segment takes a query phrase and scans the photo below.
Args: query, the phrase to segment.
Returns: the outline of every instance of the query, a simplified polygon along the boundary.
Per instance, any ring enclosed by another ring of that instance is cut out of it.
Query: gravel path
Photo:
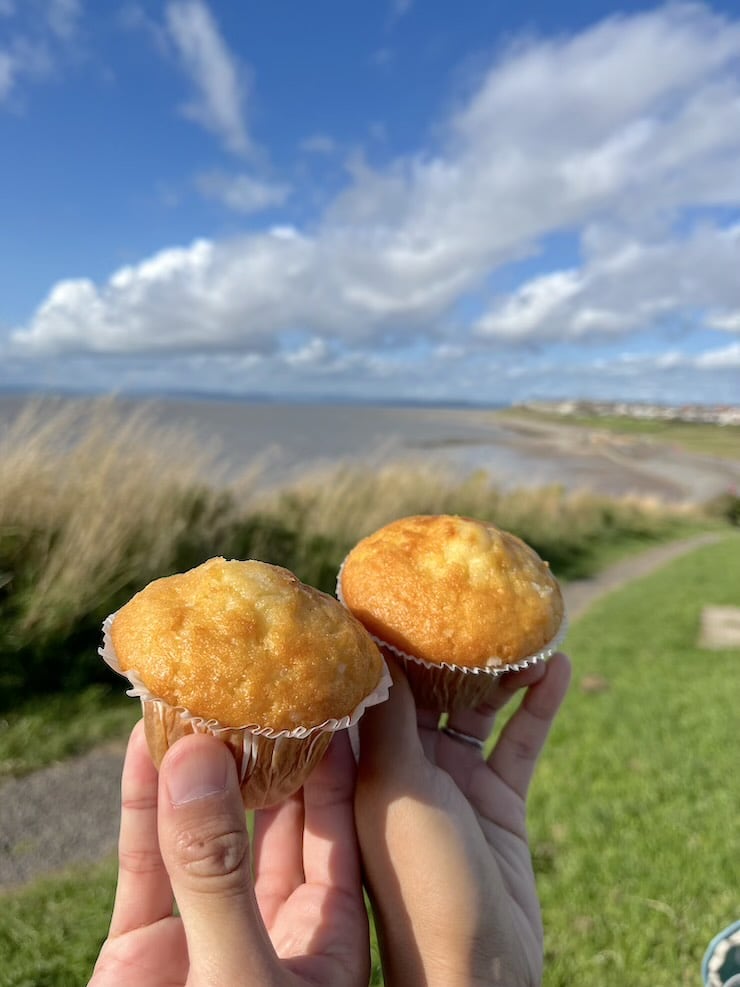
[[[98,861],[116,850],[119,807],[119,783],[124,750],[124,745],[106,745],[83,756],[65,761],[21,778],[7,781],[0,786],[0,888],[19,885],[41,875],[56,872],[70,866]],[[675,558],[696,548],[720,540],[721,534],[707,534],[657,547],[616,564],[593,579],[575,582],[564,589],[570,619],[578,618],[593,601],[633,579],[643,576]]]
[[[4,782],[0,788],[0,887],[18,885],[38,876],[79,864],[95,862],[111,853],[116,847],[120,798],[120,779],[124,750],[123,744],[105,746],[22,777]]]

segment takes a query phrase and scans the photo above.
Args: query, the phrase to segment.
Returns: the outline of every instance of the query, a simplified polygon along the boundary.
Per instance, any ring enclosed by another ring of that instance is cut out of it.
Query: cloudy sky
[[[538,397],[581,396],[678,401],[740,401],[740,8],[735,0],[708,4],[530,0],[453,4],[447,0],[273,0],[269,3],[186,0],[94,3],[90,0],[0,0],[0,387],[199,391],[300,398],[425,399],[494,403]]]

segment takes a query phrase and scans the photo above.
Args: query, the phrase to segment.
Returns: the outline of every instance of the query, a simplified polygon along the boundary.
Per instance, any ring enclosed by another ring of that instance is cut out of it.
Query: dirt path
[[[10,780],[0,786],[0,888],[20,885],[36,877],[76,865],[95,862],[112,853],[116,847],[119,807],[119,782],[123,757],[123,745],[106,745],[83,756],[65,761],[22,778]],[[593,579],[575,582],[564,589],[570,619],[578,619],[594,601],[631,580],[642,577],[681,555],[722,538],[721,534],[705,534],[677,542],[659,546],[615,564]]]
[[[637,555],[629,557],[607,568],[592,578],[573,582],[564,587],[564,594],[569,619],[574,620],[581,616],[593,602],[632,580],[637,579],[650,573],[678,557],[705,545],[712,544],[726,536],[719,533],[706,533],[690,538],[657,546]]]

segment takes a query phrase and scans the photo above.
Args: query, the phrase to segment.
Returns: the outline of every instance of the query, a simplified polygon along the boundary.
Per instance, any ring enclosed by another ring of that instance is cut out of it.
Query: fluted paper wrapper
[[[400,661],[419,708],[442,712],[453,712],[460,709],[476,707],[484,701],[493,681],[505,673],[521,670],[552,656],[566,636],[568,624],[565,614],[556,635],[541,649],[514,662],[505,663],[495,656],[490,657],[486,666],[480,667],[463,666],[445,662],[437,663],[429,662],[402,650],[370,632],[370,635],[380,648]],[[341,590],[342,566],[338,572],[336,594],[339,601],[346,606]]]
[[[192,713],[183,707],[173,706],[152,694],[135,671],[121,669],[110,635],[110,629],[115,617],[114,613],[103,623],[103,645],[99,650],[100,656],[113,670],[127,678],[132,686],[126,693],[141,700],[148,746],[155,764],[158,768],[167,749],[183,736],[193,733],[210,734],[229,746],[236,763],[244,805],[248,809],[265,808],[279,803],[299,789],[325,752],[335,732],[355,726],[366,709],[387,700],[392,681],[385,664],[379,684],[349,715],[311,727],[300,726],[290,731],[277,731],[257,724],[229,727],[214,719],[207,719]]]
[[[390,653],[403,663],[405,673],[419,708],[442,712],[453,712],[460,709],[477,707],[484,701],[493,681],[504,674],[521,670],[552,656],[567,633],[567,624],[564,619],[557,635],[543,649],[516,662],[480,667],[469,667],[446,663],[430,663],[403,651],[375,636],[371,635],[381,649]]]

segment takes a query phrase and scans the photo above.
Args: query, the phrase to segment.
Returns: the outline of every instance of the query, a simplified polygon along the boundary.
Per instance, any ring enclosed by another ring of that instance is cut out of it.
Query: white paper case
[[[408,654],[371,634],[378,645],[391,652],[403,662],[409,683],[420,707],[447,712],[464,708],[473,708],[484,700],[492,681],[506,673],[519,671],[546,659],[552,656],[567,633],[567,622],[564,617],[557,635],[542,649],[516,662],[487,667],[468,667],[446,663],[431,663]]]
[[[551,657],[565,638],[568,630],[568,620],[565,613],[554,637],[541,649],[514,662],[503,663],[495,656],[490,657],[490,665],[479,667],[464,666],[446,662],[430,662],[408,653],[370,632],[370,636],[381,648],[390,652],[402,662],[411,688],[420,707],[442,711],[473,707],[483,701],[492,680],[506,673],[518,671]],[[337,576],[336,595],[339,602],[346,606],[341,589],[341,577],[344,566],[343,561]]]
[[[321,758],[336,731],[355,726],[367,708],[387,700],[392,680],[385,662],[379,684],[351,713],[339,719],[330,719],[311,727],[299,726],[291,730],[275,730],[259,724],[247,724],[237,727],[226,726],[215,719],[207,719],[179,706],[172,706],[151,693],[135,670],[122,671],[111,639],[110,630],[116,613],[106,618],[103,624],[103,644],[99,651],[100,656],[114,671],[128,679],[131,685],[126,694],[141,700],[146,730],[152,756],[158,766],[167,748],[183,735],[190,733],[209,734],[225,742],[235,756],[244,803],[247,808],[261,808],[277,803],[300,788],[308,774]]]

